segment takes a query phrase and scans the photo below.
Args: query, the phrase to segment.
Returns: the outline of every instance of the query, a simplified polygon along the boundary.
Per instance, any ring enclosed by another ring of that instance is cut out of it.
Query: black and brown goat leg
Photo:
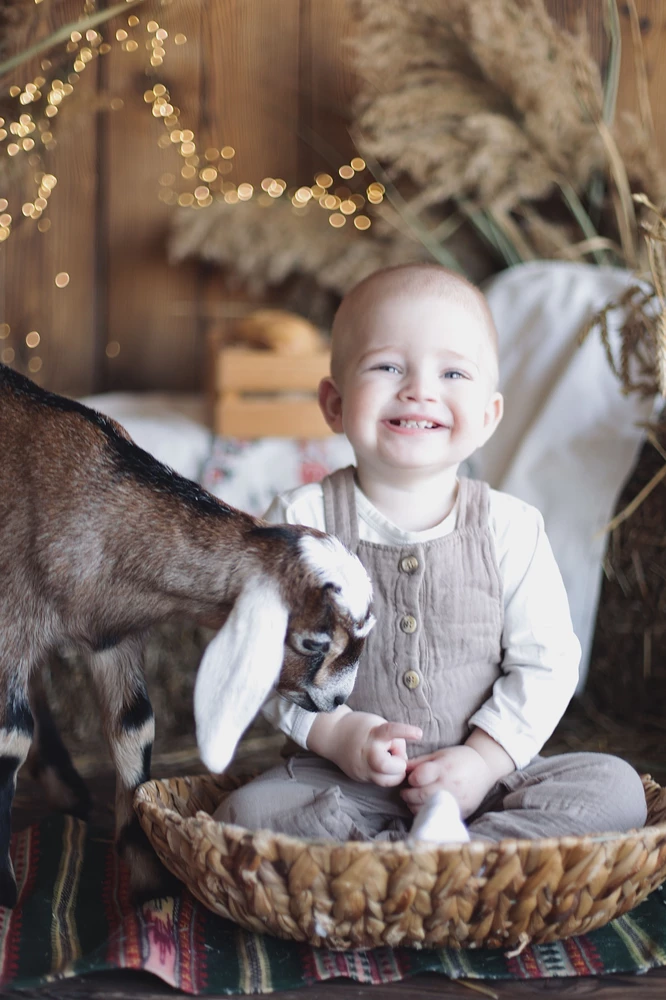
[[[10,817],[18,770],[25,760],[29,751],[33,730],[33,721],[26,690],[16,683],[10,691],[4,685],[0,692],[0,906],[14,907],[17,899],[17,890],[12,863],[9,854],[11,827]]]
[[[150,778],[151,755],[155,731],[154,714],[147,694],[143,672],[143,638],[129,637],[110,648],[91,654],[90,663],[94,680],[102,706],[107,738],[116,773],[116,842],[119,853],[129,866],[132,889],[137,901],[167,894],[173,887],[172,878],[159,861],[139,823],[133,808],[133,798],[136,788]]]
[[[26,765],[32,778],[40,783],[50,807],[69,814],[86,821],[90,812],[91,800],[88,788],[74,766],[69,753],[62,740],[56,724],[51,713],[40,671],[35,671],[30,679],[29,696],[34,722],[34,735]]]

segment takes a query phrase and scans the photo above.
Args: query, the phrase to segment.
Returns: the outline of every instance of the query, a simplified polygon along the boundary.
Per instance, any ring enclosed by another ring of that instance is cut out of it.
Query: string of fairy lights
[[[159,177],[158,198],[167,205],[204,211],[217,200],[230,205],[256,200],[265,207],[279,199],[288,198],[296,214],[303,214],[316,204],[328,214],[328,223],[336,230],[350,223],[360,234],[372,227],[371,208],[383,202],[385,186],[373,179],[368,180],[366,163],[359,155],[337,169],[339,180],[325,170],[316,174],[312,184],[291,188],[283,178],[265,177],[257,190],[249,181],[235,182],[229,175],[233,173],[236,150],[230,145],[199,147],[193,129],[183,127],[180,109],[176,106],[165,83],[157,81],[143,93],[143,100],[164,127],[156,142],[163,151],[177,151],[181,160]],[[57,176],[45,168],[45,158],[57,145],[53,122],[75,90],[86,68],[117,45],[126,53],[146,52],[150,69],[146,72],[156,75],[165,62],[169,45],[183,46],[189,39],[182,31],[171,35],[153,16],[144,19],[132,12],[108,41],[97,28],[72,32],[66,44],[67,72],[59,71],[47,57],[40,61],[40,73],[21,86],[13,83],[8,94],[18,107],[12,121],[0,117],[0,154],[17,162],[24,157],[35,195],[22,203],[19,212],[0,191],[0,245],[8,241],[18,224],[34,224],[40,233],[47,233],[52,225],[48,215],[49,201],[57,185]],[[39,349],[43,337],[39,330],[13,331],[8,322],[0,322],[0,361],[12,365],[18,354],[10,342],[22,337],[28,352],[27,369],[34,376],[44,368]],[[52,278],[57,289],[65,289],[70,283],[70,273],[63,269]],[[112,359],[120,354],[121,344],[113,339],[106,346],[106,356]],[[125,102],[119,97],[109,101],[111,110],[120,110]],[[84,14],[91,14],[95,8],[94,0],[84,0]]]

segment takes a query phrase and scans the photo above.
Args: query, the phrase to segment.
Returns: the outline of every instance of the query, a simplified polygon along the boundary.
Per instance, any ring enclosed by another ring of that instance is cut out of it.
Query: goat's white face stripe
[[[340,593],[334,595],[336,601],[356,622],[365,620],[372,596],[372,587],[367,574],[358,557],[349,552],[336,537],[330,535],[322,539],[306,535],[300,539],[299,543],[303,557],[321,585],[330,584],[340,588]]]
[[[374,626],[376,622],[374,615],[370,614],[365,622],[359,627],[354,627],[354,638],[363,638],[367,636]]]

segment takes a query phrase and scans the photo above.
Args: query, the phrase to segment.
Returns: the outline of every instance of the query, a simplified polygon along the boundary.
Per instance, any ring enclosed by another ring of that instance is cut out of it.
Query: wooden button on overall
[[[418,673],[413,670],[409,670],[404,673],[403,677],[403,681],[405,685],[411,690],[419,686],[420,682],[420,678]]]
[[[417,628],[417,622],[414,616],[408,614],[403,616],[400,622],[400,627],[403,632],[409,634],[414,633]]]
[[[409,555],[401,558],[399,565],[400,570],[405,573],[412,574],[418,569],[419,563],[417,557],[413,555]]]

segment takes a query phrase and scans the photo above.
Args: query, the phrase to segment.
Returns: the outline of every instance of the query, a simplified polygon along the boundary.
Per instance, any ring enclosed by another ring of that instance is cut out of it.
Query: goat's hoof
[[[180,895],[183,888],[183,883],[163,866],[158,861],[155,870],[149,873],[144,870],[136,881],[133,872],[131,878],[131,890],[133,903],[138,906],[155,899]]]
[[[88,820],[92,803],[90,793],[86,784],[69,760],[65,765],[57,768],[49,764],[45,765],[38,762],[31,767],[30,771],[32,778],[41,785],[44,791],[46,799],[52,809],[71,815],[84,821]]]
[[[77,783],[77,787],[71,789],[72,793],[72,798],[70,802],[63,806],[62,811],[85,822],[89,819],[92,806],[92,799],[89,791],[86,785],[77,773],[80,784]]]
[[[0,906],[13,909],[17,901],[17,887],[10,861],[10,867],[5,867],[0,870]]]
[[[118,837],[117,846],[119,852],[129,868],[132,898],[135,903],[140,904],[155,898],[176,895],[182,888],[182,883],[164,867],[157,856],[139,823],[138,818],[134,817],[124,828]]]

